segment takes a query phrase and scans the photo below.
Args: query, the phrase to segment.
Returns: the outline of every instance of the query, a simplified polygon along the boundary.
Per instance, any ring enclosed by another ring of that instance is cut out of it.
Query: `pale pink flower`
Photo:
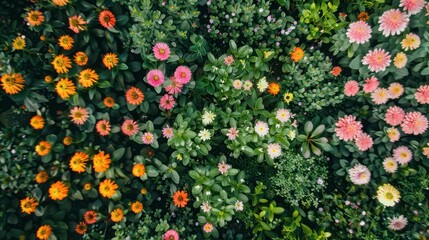
[[[154,55],[156,59],[163,61],[169,58],[170,54],[170,49],[168,45],[166,43],[160,42],[161,43],[156,43],[152,50],[153,50]]]
[[[240,130],[235,129],[237,128],[231,127],[228,131],[226,135],[227,135],[229,140],[235,140],[238,135],[239,131]]]
[[[200,206],[203,211],[203,212],[207,213],[211,211],[212,207],[210,205],[206,200],[205,202],[203,202],[201,206]]]
[[[398,52],[394,58],[393,61],[394,66],[399,69],[401,69],[405,67],[407,63],[408,59],[406,54],[402,52]]]
[[[174,73],[174,76],[177,82],[181,84],[186,84],[191,80],[192,74],[190,69],[186,66],[178,66]]]
[[[267,147],[267,152],[271,159],[274,159],[280,156],[281,156],[282,152],[281,150],[281,146],[279,144],[275,143],[271,144],[270,143]]]
[[[252,89],[253,84],[250,80],[246,80],[243,85],[243,89],[246,91],[250,91],[251,87]]]
[[[165,79],[164,75],[161,70],[155,69],[150,71],[149,71],[147,75],[147,80],[150,85],[154,87],[158,87],[162,85],[163,84]]]
[[[214,229],[213,224],[209,223],[205,223],[205,225],[203,227],[203,231],[207,233],[211,233]]]
[[[395,161],[401,164],[405,164],[411,161],[413,156],[413,155],[410,149],[404,146],[400,146],[393,150],[393,157]]]
[[[230,65],[234,62],[234,59],[232,55],[230,55],[224,58],[224,63],[229,66]]]
[[[401,0],[399,5],[400,7],[404,7],[403,9],[404,11],[408,11],[408,13],[412,15],[415,14],[419,13],[424,7],[426,3],[425,0]]]
[[[387,37],[391,35],[398,35],[405,30],[409,22],[409,16],[398,9],[390,9],[383,13],[381,17],[379,19],[379,31],[382,31],[382,34]]]
[[[233,87],[238,90],[240,90],[242,87],[243,86],[242,81],[241,81],[237,79],[238,80],[234,80],[233,83]]]
[[[370,135],[369,135],[365,133],[360,133],[355,139],[355,143],[357,147],[360,151],[365,151],[369,149],[373,146],[373,140]]]
[[[384,88],[378,88],[373,92],[371,94],[371,98],[375,104],[379,105],[387,103],[387,102],[389,99],[390,95],[388,90]]]
[[[388,108],[386,113],[385,118],[386,123],[392,126],[396,126],[401,124],[404,118],[405,114],[403,109],[399,107],[395,106],[392,106]]]
[[[388,228],[394,231],[399,231],[405,228],[408,223],[407,217],[406,219],[403,215],[399,215],[401,216],[390,218],[388,218],[389,222]]]
[[[363,91],[366,93],[370,93],[377,89],[379,85],[379,81],[378,80],[375,76],[372,76],[366,79],[364,84],[363,85]]]
[[[425,16],[429,16],[429,3],[427,5],[426,3],[425,9],[426,7],[426,12]]]
[[[291,114],[289,110],[282,108],[280,109],[278,109],[276,113],[276,119],[283,123],[288,121],[291,117]]]
[[[160,100],[160,108],[164,110],[170,110],[174,107],[175,103],[175,101],[174,97],[168,94],[166,94],[162,96]]]
[[[368,42],[371,37],[371,33],[372,31],[370,25],[364,21],[358,21],[350,24],[346,34],[348,38],[350,43],[354,43],[361,44]]]
[[[348,170],[348,172],[351,182],[356,185],[364,185],[369,183],[371,178],[371,173],[367,167],[359,163],[353,167]]]
[[[148,144],[148,145],[153,143],[154,141],[154,136],[153,134],[149,132],[145,132],[142,136],[142,141],[144,144]]]
[[[174,76],[172,76],[171,78],[170,76],[171,84],[165,87],[165,89],[168,94],[175,95],[181,92],[182,90],[183,85],[182,84],[177,82]]]
[[[418,112],[410,112],[406,114],[401,126],[404,133],[409,134],[417,135],[422,134],[427,130],[428,126],[428,119],[422,113]]]
[[[383,49],[378,49],[378,48],[374,50],[369,50],[369,52],[363,57],[362,62],[363,65],[368,65],[369,70],[373,72],[378,72],[383,71],[390,65],[391,61],[391,56],[389,52],[387,52]]]
[[[404,93],[404,89],[402,85],[402,84],[394,82],[390,84],[388,89],[389,93],[390,99],[398,99]]]
[[[72,122],[77,125],[82,125],[86,122],[89,117],[89,114],[88,109],[76,106],[70,110],[69,118],[70,117]]]
[[[126,135],[129,136],[130,136],[134,135],[138,133],[139,129],[137,122],[131,119],[126,119],[123,123],[121,127],[122,132]]]
[[[226,174],[227,172],[231,167],[231,165],[226,164],[225,161],[220,162],[222,163],[218,163],[218,169],[221,174]]]
[[[417,102],[421,104],[429,104],[429,85],[423,85],[419,87],[414,95]]]
[[[347,82],[344,87],[344,95],[349,96],[354,96],[358,93],[359,89],[359,85],[357,81],[353,80],[351,80]]]
[[[174,132],[172,128],[171,127],[167,125],[167,126],[162,129],[162,133],[164,137],[168,139],[174,136]]]
[[[268,124],[264,122],[261,121],[257,121],[259,122],[256,122],[255,127],[254,126],[255,131],[259,136],[263,137],[268,134],[269,130]]]
[[[244,205],[242,201],[237,200],[234,204],[234,209],[237,211],[243,211],[244,207]]]
[[[392,174],[396,172],[398,168],[398,165],[396,161],[392,157],[388,157],[384,159],[383,163],[383,167],[386,172]]]
[[[418,48],[420,46],[421,42],[420,37],[417,35],[413,33],[410,33],[405,36],[405,37],[401,42],[401,44],[402,48],[406,51],[410,50],[414,50]]]
[[[339,118],[338,122],[336,124],[335,132],[337,137],[341,140],[347,141],[352,140],[354,140],[361,132],[362,134],[362,124],[358,121],[356,121],[356,117],[351,115],[348,115],[343,118]]]
[[[395,142],[399,140],[400,138],[400,133],[398,129],[396,128],[388,128],[386,131],[387,135],[389,138],[390,142]]]
[[[170,230],[169,230],[164,234],[163,239],[166,240],[179,240],[179,235],[177,231],[172,229]]]

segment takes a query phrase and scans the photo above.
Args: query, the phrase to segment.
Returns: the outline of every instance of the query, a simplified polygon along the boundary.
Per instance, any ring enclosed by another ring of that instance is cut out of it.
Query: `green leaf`
[[[235,42],[236,41],[230,40],[229,43],[230,48],[232,51],[236,51],[237,50],[237,46]]]
[[[125,148],[120,148],[118,149],[117,149],[113,152],[112,157],[112,161],[116,161],[122,158],[125,152]]]
[[[313,129],[313,123],[311,121],[307,121],[304,126],[304,130],[307,135],[311,134],[310,133]]]
[[[179,174],[175,171],[173,170],[171,174],[171,179],[172,179],[174,183],[178,184],[180,180],[180,178]]]
[[[109,81],[102,81],[98,83],[98,87],[101,88],[109,88],[111,85]]]
[[[351,69],[355,69],[356,70],[360,68],[361,66],[361,62],[359,54],[358,56],[357,56],[350,62],[349,66]]]

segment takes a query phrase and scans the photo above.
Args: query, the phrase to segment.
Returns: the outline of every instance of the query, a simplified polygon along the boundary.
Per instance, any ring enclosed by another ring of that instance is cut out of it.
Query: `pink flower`
[[[344,94],[347,96],[354,96],[358,93],[359,89],[359,85],[357,81],[353,80],[351,80],[346,83],[344,87]]]
[[[393,150],[393,157],[395,161],[401,164],[405,164],[411,161],[413,155],[410,149],[404,146],[400,146]]]
[[[177,82],[181,84],[186,84],[191,80],[192,74],[190,70],[187,66],[178,66],[174,73],[174,77],[175,77]]]
[[[165,240],[179,240],[179,235],[177,231],[172,229],[170,230],[169,230],[165,233],[163,237],[164,239]]]
[[[122,132],[126,135],[129,136],[131,136],[137,134],[139,130],[138,123],[131,119],[126,119],[123,123],[121,127]]]
[[[165,95],[161,97],[160,102],[160,107],[161,109],[170,110],[174,107],[175,103],[175,101],[174,97],[168,94],[165,94]]]
[[[394,82],[396,83],[391,83],[388,90],[389,91],[389,95],[391,99],[397,99],[404,93],[404,89],[402,85],[403,84],[398,83]]]
[[[165,87],[165,91],[166,90],[168,94],[174,95],[180,93],[182,90],[183,85],[177,82],[174,76],[173,75],[170,79],[172,83],[169,85]]]
[[[371,98],[375,104],[379,105],[387,103],[387,102],[389,99],[390,95],[388,90],[384,88],[378,88],[373,92],[371,94]]]
[[[76,106],[70,110],[70,114],[69,117],[70,117],[72,122],[77,125],[82,125],[87,121],[89,117],[89,114],[88,109]]]
[[[144,144],[148,144],[148,145],[153,143],[154,141],[154,136],[153,134],[149,132],[145,132],[142,136],[142,140]]]
[[[222,162],[218,164],[218,169],[221,174],[226,174],[227,172],[231,167],[231,165],[226,164],[223,160]]]
[[[360,151],[365,151],[369,149],[373,146],[373,140],[370,135],[369,135],[365,133],[361,133],[356,137],[355,142],[356,145]]]
[[[356,185],[364,185],[370,182],[371,177],[371,173],[367,167],[359,163],[355,165],[355,166],[348,170],[349,176],[352,183]]]
[[[374,76],[372,76],[366,79],[364,84],[363,85],[363,91],[366,93],[370,93],[374,91],[379,86],[379,82],[377,78]]]
[[[235,128],[231,127],[228,131],[226,135],[227,135],[229,140],[235,140],[238,135],[239,130],[238,130]]]
[[[382,31],[382,34],[387,37],[391,35],[398,35],[405,30],[409,22],[409,16],[398,9],[390,9],[382,14],[382,15],[379,19],[379,31]]]
[[[412,15],[415,14],[419,13],[424,7],[425,5],[425,0],[401,0],[399,5],[400,7],[404,7],[404,11],[408,10],[408,13]]]
[[[392,126],[396,126],[401,124],[404,118],[405,114],[403,109],[399,107],[395,106],[392,106],[388,108],[386,113],[385,118],[386,123]]]
[[[423,85],[419,87],[414,95],[417,102],[421,104],[429,104],[429,85]]]
[[[388,128],[386,131],[388,138],[389,136],[390,142],[394,142],[398,141],[400,137],[400,133],[398,129],[396,128]]]
[[[167,125],[167,126],[162,129],[162,133],[164,137],[168,139],[174,136],[174,133],[172,128]]]
[[[170,54],[170,49],[168,45],[166,43],[160,42],[161,43],[156,43],[152,50],[153,50],[154,55],[156,59],[163,61],[169,58]]]
[[[389,222],[388,228],[394,231],[399,231],[405,228],[408,223],[407,217],[406,219],[403,215],[399,215],[401,216],[390,218],[388,218]]]
[[[362,44],[366,42],[368,42],[371,37],[371,33],[372,31],[370,26],[364,21],[358,21],[350,24],[346,34],[348,38],[350,43],[354,43],[355,42],[358,44]]]
[[[147,80],[150,85],[154,87],[158,87],[162,85],[164,81],[165,78],[163,73],[159,70],[158,69],[154,69],[154,70],[149,71],[147,75]]]
[[[378,49],[378,48],[374,50],[368,50],[370,51],[366,54],[362,60],[362,64],[367,65],[368,65],[369,70],[373,72],[378,72],[383,71],[389,66],[391,62],[391,58],[390,54],[383,49]]]
[[[348,115],[343,118],[339,118],[338,122],[336,124],[335,133],[336,131],[336,136],[341,140],[347,141],[352,140],[354,140],[361,132],[362,134],[362,124],[358,121],[356,121],[356,117],[351,115]]]
[[[281,150],[281,146],[280,145],[276,143],[271,143],[273,144],[268,144],[267,148],[267,152],[271,159],[274,159],[281,156],[282,152]]]
[[[276,113],[276,119],[283,123],[288,121],[291,117],[291,114],[289,110],[282,108],[280,109],[278,109]]]
[[[103,120],[98,121],[96,125],[96,130],[101,136],[105,136],[109,134],[111,129],[111,125],[110,125],[109,121],[103,119]]]
[[[206,223],[203,227],[204,232],[209,233],[211,233],[212,232],[214,228],[212,224],[210,223]]]
[[[230,55],[224,58],[224,63],[229,66],[230,65],[234,62],[234,59],[232,55]]]
[[[401,125],[402,129],[404,133],[409,134],[418,135],[423,133],[427,130],[428,126],[428,120],[422,113],[418,112],[410,112],[405,115],[405,116],[404,120]]]

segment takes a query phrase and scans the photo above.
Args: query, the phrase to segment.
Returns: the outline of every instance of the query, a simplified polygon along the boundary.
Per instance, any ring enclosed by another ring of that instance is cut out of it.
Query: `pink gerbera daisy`
[[[154,135],[152,133],[148,132],[144,133],[142,136],[142,140],[144,144],[152,144],[154,141]]]
[[[377,78],[374,76],[372,76],[366,79],[364,84],[363,85],[363,91],[366,93],[370,93],[374,91],[379,86],[379,82]]]
[[[404,110],[401,108],[396,106],[392,106],[388,108],[386,113],[385,118],[386,123],[392,126],[396,126],[402,123],[403,120],[405,115]]]
[[[404,89],[402,85],[403,84],[398,83],[394,82],[396,83],[391,83],[388,90],[389,91],[389,95],[391,99],[397,99],[404,93]]]
[[[369,135],[365,133],[361,133],[356,137],[355,142],[356,145],[360,151],[365,151],[369,149],[373,146],[373,140],[370,135]]]
[[[428,120],[422,113],[418,112],[410,112],[405,115],[405,116],[404,120],[401,125],[402,129],[404,133],[409,134],[418,135],[423,133],[427,130],[428,126]]]
[[[170,54],[170,49],[168,45],[166,43],[160,42],[161,43],[156,43],[152,50],[153,50],[154,55],[156,59],[163,61],[169,58]]]
[[[179,240],[179,235],[177,231],[172,229],[170,230],[169,230],[164,234],[163,239],[166,240]]]
[[[164,137],[168,139],[174,136],[174,133],[172,128],[167,125],[167,126],[162,129],[162,133]]]
[[[69,117],[70,117],[72,122],[77,125],[82,125],[86,122],[89,117],[89,113],[87,109],[75,106],[70,110],[70,114]]]
[[[399,5],[400,7],[404,7],[403,9],[404,11],[408,11],[408,13],[412,15],[415,14],[419,13],[424,7],[426,3],[426,1],[424,0],[401,0]]]
[[[227,135],[229,140],[235,140],[238,135],[239,130],[235,129],[237,128],[231,127],[228,131],[226,135]]]
[[[174,76],[172,76],[171,78],[170,76],[171,84],[165,87],[166,92],[169,94],[174,95],[180,93],[182,90],[183,85],[182,84],[177,82]]]
[[[363,21],[358,21],[350,24],[346,34],[348,38],[350,43],[354,43],[361,44],[368,42],[371,37],[371,32],[372,32],[371,28],[367,22]]]
[[[109,121],[103,119],[103,120],[98,121],[96,125],[96,129],[98,133],[102,136],[105,136],[109,134],[111,129],[111,125],[110,125]]]
[[[405,164],[411,161],[413,156],[413,155],[410,149],[404,146],[400,146],[393,150],[393,157],[395,161],[401,164]]]
[[[362,60],[362,64],[367,65],[370,71],[377,72],[383,71],[389,66],[391,62],[391,58],[390,54],[383,49],[378,49],[378,48],[374,50],[369,50],[369,51],[364,57]]]
[[[353,80],[351,80],[346,83],[344,87],[344,94],[347,96],[354,96],[358,93],[359,89],[359,85],[357,81]]]
[[[356,121],[356,117],[351,115],[348,115],[343,118],[339,118],[338,122],[336,124],[335,133],[336,131],[336,136],[341,140],[347,141],[352,140],[354,140],[361,132],[362,134],[362,124],[358,121]]]
[[[175,103],[174,97],[168,94],[165,94],[165,95],[161,97],[160,102],[160,107],[161,109],[170,110],[174,107]]]
[[[378,88],[373,92],[371,94],[371,98],[375,104],[379,105],[387,103],[387,102],[389,99],[390,95],[388,90],[384,88]]]
[[[409,22],[409,16],[398,9],[390,9],[382,14],[382,15],[379,19],[379,31],[382,31],[382,34],[387,37],[391,35],[398,35],[405,30]]]
[[[419,87],[414,95],[417,102],[421,104],[429,104],[429,85],[423,85]]]
[[[155,69],[150,71],[149,71],[147,75],[147,80],[150,85],[154,87],[158,87],[162,85],[164,81],[164,75],[161,70]]]
[[[124,121],[121,127],[122,132],[126,135],[129,136],[130,136],[134,135],[138,133],[139,129],[137,122],[131,119],[128,119]]]
[[[181,84],[186,84],[191,80],[192,74],[190,69],[186,66],[178,66],[174,73],[174,76],[177,82]]]

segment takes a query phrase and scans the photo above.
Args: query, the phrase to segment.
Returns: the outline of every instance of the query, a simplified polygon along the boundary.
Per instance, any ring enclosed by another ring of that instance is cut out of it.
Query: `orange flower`
[[[68,196],[69,189],[63,182],[59,181],[58,181],[51,185],[51,186],[48,191],[49,191],[49,197],[53,200],[62,200]]]
[[[139,201],[135,201],[137,202],[133,202],[131,205],[131,211],[132,211],[137,214],[141,212],[143,209],[143,204]]]
[[[126,92],[126,101],[130,104],[134,105],[138,105],[142,103],[144,99],[144,95],[142,91],[139,89],[135,87],[130,87]]]
[[[74,15],[76,16],[69,17],[69,29],[76,33],[79,33],[79,31],[87,29],[86,28],[86,24],[87,24],[85,20],[80,16],[78,15]]]
[[[336,77],[340,74],[342,70],[341,67],[337,66],[333,67],[333,69],[331,70],[331,74]]]
[[[272,82],[273,83],[270,83],[268,88],[268,92],[273,95],[277,95],[279,93],[280,89],[280,85],[276,83]]]
[[[63,143],[66,147],[67,146],[71,145],[73,140],[72,137],[68,136],[65,136],[63,139]]]
[[[53,4],[57,6],[61,6],[60,7],[67,5],[69,2],[69,0],[53,0]]]
[[[70,161],[69,165],[72,170],[73,171],[79,173],[85,172],[86,168],[86,163],[89,159],[89,157],[86,153],[82,152],[76,152],[72,157]]]
[[[47,83],[51,83],[53,80],[53,78],[49,75],[48,75],[44,77],[44,81]]]
[[[142,195],[146,195],[148,192],[147,188],[142,188],[140,192]]]
[[[117,65],[119,61],[117,55],[114,53],[108,53],[103,57],[102,61],[105,67],[109,69],[109,70],[116,66],[118,66]]]
[[[111,213],[111,220],[114,222],[120,222],[123,218],[124,217],[122,209],[118,208],[114,210]]]
[[[103,120],[98,121],[96,125],[96,130],[101,136],[105,136],[109,134],[111,129],[111,125],[110,125],[109,121],[103,119]]]
[[[67,73],[72,66],[71,63],[72,65],[70,58],[61,54],[61,55],[56,56],[52,62],[51,63],[58,74],[59,73]]]
[[[298,47],[294,47],[293,51],[290,53],[291,57],[291,59],[295,62],[297,62],[302,59],[304,55],[304,50],[303,52],[302,48]]]
[[[110,156],[109,154],[105,154],[104,151],[100,151],[98,154],[94,155],[93,160],[93,167],[95,171],[95,172],[100,173],[106,171],[110,166],[111,161]]]
[[[97,220],[97,212],[96,212],[93,210],[88,210],[84,215],[84,219],[87,224],[94,224]]]
[[[105,98],[104,98],[103,102],[106,107],[111,108],[114,106],[115,102],[113,98],[111,97],[107,97]]]
[[[15,50],[21,50],[25,48],[26,44],[25,38],[23,36],[20,36],[16,37],[13,41],[12,45]]]
[[[40,172],[36,174],[35,179],[35,181],[39,184],[45,183],[48,179],[48,177],[49,177],[47,172],[43,170],[41,171]]]
[[[94,83],[98,81],[99,77],[97,73],[93,70],[91,69],[86,69],[82,71],[81,71],[79,75],[79,82],[84,88],[92,87]]]
[[[27,14],[26,19],[30,26],[37,26],[41,25],[44,21],[45,19],[42,12],[38,11],[39,10],[35,10],[33,11],[29,11]]]
[[[113,181],[109,179],[105,179],[104,181],[100,183],[99,187],[99,191],[102,196],[108,198],[110,198],[115,194],[118,187],[118,185]]]
[[[82,66],[86,65],[88,61],[88,57],[85,53],[80,51],[81,52],[77,52],[74,56],[74,60],[77,65]]]
[[[370,18],[369,17],[368,13],[364,11],[365,12],[360,12],[358,16],[358,20],[362,21],[366,21]]]
[[[63,49],[68,50],[69,50],[73,47],[74,39],[68,35],[64,35],[60,37],[58,41],[59,47],[60,45]]]
[[[173,196],[173,202],[176,207],[183,208],[186,206],[189,200],[188,197],[188,193],[182,190],[183,191],[176,191]]]
[[[103,10],[105,11],[100,12],[99,17],[99,21],[102,26],[108,29],[114,27],[116,22],[116,19],[112,12],[108,10]]]
[[[70,114],[69,117],[70,117],[72,122],[77,125],[83,125],[87,121],[89,117],[89,113],[87,109],[76,106],[70,110]]]
[[[85,222],[81,222],[78,224],[77,225],[75,229],[76,233],[80,234],[81,235],[85,234],[87,230],[87,224]]]
[[[30,120],[30,124],[33,128],[37,130],[39,129],[43,129],[45,122],[43,118],[44,117],[38,116],[40,115],[37,115],[33,116]]]
[[[21,74],[17,73],[12,73],[14,74],[4,74],[1,78],[0,80],[1,84],[2,87],[7,94],[11,94],[11,95],[19,93],[24,87],[25,80],[23,78]]]
[[[84,189],[84,190],[88,191],[92,189],[92,184],[90,183],[85,183],[83,187]]]
[[[63,100],[67,99],[71,96],[75,94],[76,94],[76,87],[74,83],[70,80],[67,78],[60,78],[60,79],[57,83],[55,89],[57,93]]]
[[[132,173],[135,177],[139,177],[143,176],[146,172],[145,165],[140,163],[138,163],[133,166]]]
[[[51,146],[52,147],[50,143],[46,141],[40,141],[38,145],[36,145],[35,149],[36,153],[40,156],[45,156],[49,154],[51,150]]]
[[[48,240],[50,236],[52,233],[52,228],[48,225],[44,225],[40,227],[39,228],[37,231],[36,235],[38,239],[43,240]]]
[[[20,203],[21,208],[22,212],[29,214],[35,212],[36,208],[39,204],[34,197],[28,197],[26,198],[21,200]]]

